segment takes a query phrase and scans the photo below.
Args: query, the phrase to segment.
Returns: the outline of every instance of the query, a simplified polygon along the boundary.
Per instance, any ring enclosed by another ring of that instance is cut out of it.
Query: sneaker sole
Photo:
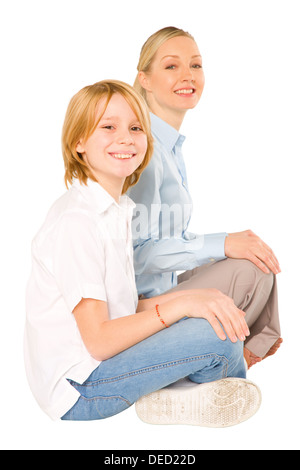
[[[233,426],[241,423],[252,417],[260,408],[262,399],[260,390],[254,383],[245,379],[231,378],[227,378],[215,382],[203,384],[195,384],[190,381],[187,387],[187,380],[183,386],[180,382],[140,398],[136,403],[136,413],[141,420],[148,424],[169,425],[179,424],[218,428]]]

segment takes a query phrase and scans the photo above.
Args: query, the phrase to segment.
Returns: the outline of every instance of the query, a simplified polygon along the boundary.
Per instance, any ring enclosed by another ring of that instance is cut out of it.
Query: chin
[[[177,106],[174,106],[175,109],[183,111],[188,111],[190,109],[194,109],[197,105],[199,102],[199,98],[197,101],[191,100],[189,101],[191,102],[182,103],[179,107],[177,102]]]

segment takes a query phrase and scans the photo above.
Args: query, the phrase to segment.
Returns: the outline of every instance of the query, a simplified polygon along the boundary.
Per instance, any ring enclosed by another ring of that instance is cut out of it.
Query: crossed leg
[[[178,277],[178,285],[172,291],[191,289],[210,288],[216,288],[233,299],[236,305],[246,313],[246,320],[250,330],[250,336],[246,339],[244,353],[248,366],[251,367],[264,359],[273,355],[277,352],[283,341],[281,337],[278,308],[277,287],[276,278],[272,273],[268,274],[264,273],[252,263],[246,260],[237,260],[228,258],[228,259],[199,267],[185,272]]]

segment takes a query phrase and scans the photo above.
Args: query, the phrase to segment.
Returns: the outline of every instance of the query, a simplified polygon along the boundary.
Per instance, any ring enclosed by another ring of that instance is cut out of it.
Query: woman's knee
[[[274,281],[274,274],[271,272],[265,273],[252,262],[248,260],[232,260],[234,263],[234,275],[236,287],[241,286],[248,286],[254,291],[258,289],[264,292],[268,295],[271,291],[273,287]]]

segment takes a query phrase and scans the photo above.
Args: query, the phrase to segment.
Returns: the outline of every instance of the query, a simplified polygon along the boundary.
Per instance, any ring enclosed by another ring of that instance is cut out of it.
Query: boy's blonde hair
[[[137,67],[138,73],[133,86],[135,90],[137,90],[146,100],[146,91],[141,85],[139,79],[139,72],[143,72],[146,73],[150,71],[151,65],[158,49],[162,45],[168,40],[177,37],[182,36],[187,37],[194,40],[194,37],[189,33],[181,29],[174,27],[167,27],[162,29],[161,29],[149,37],[143,46],[141,50],[138,66]]]
[[[151,126],[149,114],[147,106],[143,98],[129,85],[123,82],[114,80],[104,80],[84,88],[77,93],[70,101],[66,114],[62,132],[62,147],[65,169],[65,183],[67,187],[76,178],[82,183],[86,184],[88,178],[96,180],[88,166],[84,161],[81,155],[76,149],[78,143],[81,139],[85,141],[92,135],[103,115],[112,96],[117,93],[121,95],[128,103],[136,115],[147,138],[147,150],[143,161],[133,174],[127,177],[124,184],[122,192],[123,194],[132,186],[137,183],[142,172],[149,162],[153,151],[153,139],[151,133]],[[102,98],[106,98],[106,102],[103,112],[96,122],[96,111],[98,103]]]

